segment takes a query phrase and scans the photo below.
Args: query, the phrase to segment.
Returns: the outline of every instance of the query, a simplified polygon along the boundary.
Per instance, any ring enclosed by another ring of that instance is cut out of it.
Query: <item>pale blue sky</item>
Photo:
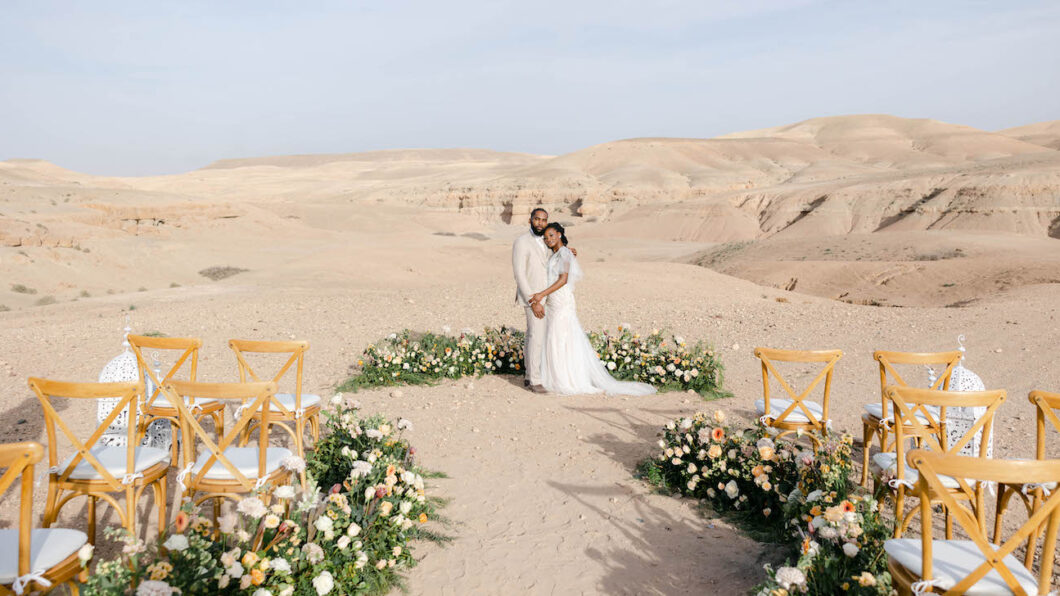
[[[1060,2],[944,1],[877,2],[795,0],[786,2],[578,0],[493,1],[199,2],[62,2],[5,0],[0,17],[0,159],[36,156],[75,170],[99,174],[133,175],[183,172],[220,158],[416,147],[467,147],[558,154],[617,139],[641,136],[705,137],[830,115],[876,113],[932,118],[992,130],[1060,117]]]

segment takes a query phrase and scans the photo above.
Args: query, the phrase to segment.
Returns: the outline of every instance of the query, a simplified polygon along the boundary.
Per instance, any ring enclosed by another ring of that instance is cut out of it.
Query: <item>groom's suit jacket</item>
[[[530,230],[516,239],[513,245],[512,256],[513,273],[517,286],[516,303],[525,307],[529,306],[528,301],[533,294],[547,288],[547,264],[550,251],[545,245],[542,237],[534,235]]]

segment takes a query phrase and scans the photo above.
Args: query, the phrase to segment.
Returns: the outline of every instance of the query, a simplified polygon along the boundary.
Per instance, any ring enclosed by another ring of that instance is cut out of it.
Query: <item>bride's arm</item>
[[[535,303],[539,303],[544,300],[545,297],[566,285],[568,278],[568,273],[560,273],[557,281],[547,288],[546,289],[531,296],[530,301],[531,304]]]

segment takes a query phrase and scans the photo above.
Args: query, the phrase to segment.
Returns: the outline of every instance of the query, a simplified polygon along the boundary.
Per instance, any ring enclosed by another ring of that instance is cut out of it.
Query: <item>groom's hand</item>
[[[534,303],[532,306],[532,311],[536,317],[540,319],[544,318],[545,314],[544,307],[539,303]]]

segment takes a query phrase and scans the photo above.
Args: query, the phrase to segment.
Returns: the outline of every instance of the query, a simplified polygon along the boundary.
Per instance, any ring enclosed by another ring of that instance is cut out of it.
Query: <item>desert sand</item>
[[[1060,371],[1053,356],[1060,339],[1060,132],[1054,122],[993,133],[939,122],[882,116],[825,118],[714,139],[638,139],[612,142],[556,157],[457,149],[235,159],[176,176],[110,178],[78,174],[41,160],[0,161],[0,398],[0,441],[45,440],[40,408],[25,382],[29,376],[88,381],[119,351],[126,314],[135,331],[203,338],[200,379],[236,380],[227,338],[308,339],[306,390],[330,395],[369,343],[402,328],[434,330],[522,324],[522,311],[514,306],[509,250],[534,205],[543,204],[564,225],[587,274],[577,293],[585,328],[663,329],[716,346],[734,397],[710,403],[682,392],[635,398],[539,396],[526,392],[518,379],[498,377],[358,393],[365,411],[408,417],[422,465],[450,476],[435,482],[434,493],[449,499],[449,546],[419,545],[422,563],[407,575],[412,594],[512,593],[723,594],[742,592],[762,579],[761,565],[776,553],[698,511],[696,503],[654,493],[631,475],[637,462],[654,453],[656,432],[669,419],[706,408],[750,419],[762,386],[754,346],[843,350],[830,402],[834,427],[859,437],[862,407],[880,398],[874,349],[930,351],[956,348],[958,334],[966,335],[967,364],[989,387],[1009,390],[994,437],[998,457],[1033,457],[1033,408],[1025,398],[1030,389],[1060,390]],[[62,410],[88,432],[95,405],[79,403]],[[199,273],[215,266],[243,270],[218,281]],[[81,511],[67,507],[63,521],[80,524]],[[11,500],[4,499],[3,520],[11,520]]]

